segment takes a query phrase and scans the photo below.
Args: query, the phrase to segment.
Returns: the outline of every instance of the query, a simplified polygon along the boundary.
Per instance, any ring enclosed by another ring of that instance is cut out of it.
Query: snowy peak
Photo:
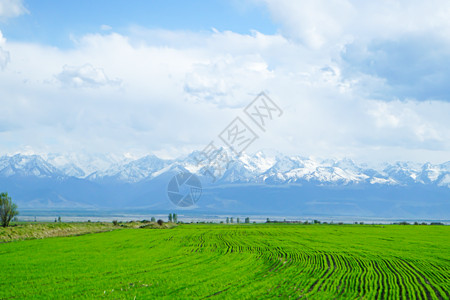
[[[393,180],[407,184],[416,182],[417,179],[420,171],[418,170],[417,166],[403,162],[398,162],[393,165],[390,165],[386,167],[383,171],[383,173],[385,173],[387,177],[392,178]]]
[[[102,172],[109,169],[114,166],[119,166],[131,161],[133,160],[124,156],[120,156],[109,154],[104,155],[100,154],[71,153],[65,154],[51,153],[42,156],[46,161],[62,171],[69,176],[75,176],[73,177],[83,178],[95,172]]]
[[[240,156],[220,148],[212,156],[222,153],[227,156],[228,162],[223,170],[213,170],[217,184],[261,183],[272,184],[284,184],[289,183],[323,185],[349,185],[358,184],[381,185],[398,185],[402,186],[418,184],[423,185],[432,185],[450,188],[450,162],[435,165],[428,163],[422,165],[406,162],[399,162],[392,164],[386,164],[382,169],[378,170],[358,165],[350,159],[334,160],[322,160],[297,156],[286,156],[278,153],[271,156],[261,152],[250,155],[244,153]],[[196,174],[200,177],[206,177],[201,161],[205,159],[201,151],[196,151],[185,157],[174,160],[165,160],[152,155],[148,155],[135,160],[107,155],[103,156],[63,155],[47,155],[43,157],[36,155],[24,155],[20,154],[0,157],[0,177],[21,176],[50,177],[75,177],[97,182],[135,183],[156,178],[162,178],[175,172],[185,170]]]
[[[264,181],[275,182],[302,182],[302,181],[318,183],[338,183],[345,184],[362,182],[366,180],[369,176],[363,172],[363,169],[359,167],[351,160],[335,161],[331,160],[319,161],[312,159],[296,157],[284,157],[278,161],[275,165],[264,174]]]
[[[124,165],[117,165],[103,172],[95,172],[87,177],[91,180],[117,180],[127,182],[137,182],[142,180],[148,177],[155,172],[160,170],[164,168],[173,161],[167,160],[163,160],[153,155],[149,155],[136,160],[135,160]]]
[[[38,155],[25,155],[17,154],[10,157],[6,156],[0,157],[0,176],[6,177],[15,176],[24,176],[47,177],[52,177],[61,176],[63,173],[56,168],[54,166],[47,162]]]

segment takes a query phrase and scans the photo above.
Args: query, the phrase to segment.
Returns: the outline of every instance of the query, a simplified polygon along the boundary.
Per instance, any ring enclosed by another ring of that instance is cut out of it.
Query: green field
[[[450,299],[450,226],[297,225],[289,224],[243,224],[239,225],[185,224],[172,229],[121,229],[113,231],[77,236],[15,241],[0,244],[0,299],[47,298],[80,298],[147,299],[163,297],[174,299],[187,298],[291,298],[325,299],[334,298],[363,299]]]

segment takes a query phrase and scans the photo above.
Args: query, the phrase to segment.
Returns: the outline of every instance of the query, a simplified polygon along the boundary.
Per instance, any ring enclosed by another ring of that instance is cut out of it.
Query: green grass
[[[0,244],[0,298],[78,298],[147,299],[165,297],[170,299],[203,298],[207,297],[253,299],[283,297],[317,299],[344,298],[353,299],[450,299],[450,226],[442,226],[295,225],[279,224],[203,225],[185,224],[169,230],[125,229],[88,235],[21,241]]]

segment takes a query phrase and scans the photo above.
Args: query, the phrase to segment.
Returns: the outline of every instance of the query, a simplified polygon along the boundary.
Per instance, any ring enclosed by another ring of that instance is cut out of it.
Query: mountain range
[[[214,173],[214,180],[204,172],[197,159],[201,153],[197,151],[178,159],[163,159],[150,155],[136,159],[107,155],[62,155],[58,154],[36,155],[15,154],[0,157],[0,191],[7,191],[23,209],[120,209],[167,210],[179,209],[167,199],[167,184],[176,173],[189,171],[199,177],[203,186],[202,195],[196,206],[189,208],[214,213],[282,213],[324,215],[340,215],[374,217],[408,217],[450,219],[450,161],[442,164],[399,162],[375,168],[359,165],[349,159],[336,160],[328,159],[324,160],[279,154],[269,155],[262,153],[236,155],[227,151],[228,163],[224,168]]]

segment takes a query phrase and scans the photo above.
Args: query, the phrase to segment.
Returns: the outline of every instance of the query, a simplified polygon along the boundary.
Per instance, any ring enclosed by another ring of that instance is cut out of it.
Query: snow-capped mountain
[[[125,182],[129,182],[133,183],[138,182],[150,176],[156,172],[166,167],[173,162],[170,160],[164,160],[157,157],[153,155],[149,155],[122,165],[115,165],[108,169],[104,171],[98,171],[94,172],[87,177],[88,180],[116,180]]]
[[[230,152],[226,152],[228,161],[219,167],[213,163],[209,165],[209,169],[214,171],[216,183],[258,183],[277,184],[304,183],[336,185],[361,184],[399,185],[401,186],[413,184],[434,185],[450,187],[450,162],[436,165],[428,163],[421,165],[416,163],[400,162],[388,164],[381,170],[359,166],[350,159],[336,160],[331,159],[321,160],[296,156],[287,156],[280,154],[269,156],[261,152],[252,155],[244,154],[238,156]],[[173,160],[166,160],[150,155],[134,160],[112,156],[66,156],[51,154],[45,156],[17,154],[13,156],[6,156],[0,157],[0,176],[6,177],[15,175],[45,177],[63,176],[81,178],[94,182],[103,181],[111,181],[133,183],[151,179],[165,172],[174,172],[175,167],[188,170],[201,177],[207,176],[202,168],[200,152],[196,151],[185,157]]]
[[[79,178],[83,178],[95,172],[103,172],[115,166],[121,166],[133,160],[130,156],[121,156],[110,154],[96,154],[74,153],[59,154],[53,153],[48,154],[42,155],[42,158],[54,166],[62,171],[67,175]]]
[[[288,156],[278,153],[271,155],[262,152],[238,156],[225,150],[226,158],[220,163],[204,164],[205,155],[197,151],[179,159],[167,160],[151,155],[133,159],[119,156],[51,155],[26,155],[0,156],[0,192],[8,191],[22,209],[119,209],[129,208],[169,210],[176,209],[167,197],[167,185],[174,175],[187,171],[198,175],[203,186],[202,197],[195,208],[211,213],[226,212],[281,213],[375,216],[450,218],[450,162],[439,164],[421,164],[402,162],[386,164],[379,168],[372,168],[357,164],[349,159],[337,160],[329,159],[323,160],[298,156]],[[207,174],[209,170],[215,177],[215,181]]]
[[[38,155],[25,155],[17,154],[9,157],[7,156],[0,157],[0,176],[4,177],[8,177],[16,175],[19,176],[49,177],[63,176],[64,172],[58,169]]]

